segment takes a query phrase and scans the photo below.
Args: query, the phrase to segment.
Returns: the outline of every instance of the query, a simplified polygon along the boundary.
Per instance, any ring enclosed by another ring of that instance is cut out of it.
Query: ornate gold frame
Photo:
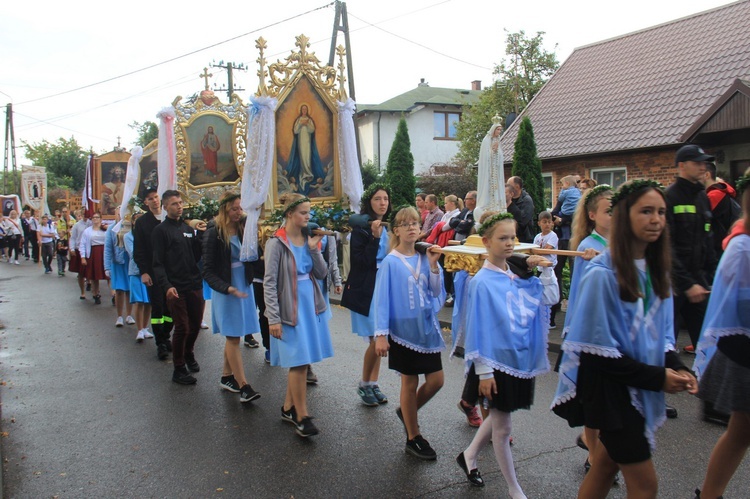
[[[313,90],[321,99],[332,116],[333,161],[334,169],[334,177],[333,196],[319,197],[312,198],[315,205],[341,201],[342,193],[338,147],[338,103],[343,87],[343,73],[337,75],[336,68],[322,64],[314,52],[307,52],[310,45],[309,38],[302,34],[295,38],[295,46],[299,49],[291,52],[284,62],[278,60],[267,67],[264,52],[268,44],[262,37],[256,40],[256,47],[259,51],[258,69],[259,85],[256,96],[269,96],[278,98],[277,110],[281,106],[302,78],[306,78]],[[269,191],[269,198],[272,203],[270,209],[279,204],[277,169],[277,155],[275,150],[272,183],[272,187]],[[339,48],[340,58],[344,55],[343,48]],[[340,70],[343,63],[339,62]]]
[[[175,109],[175,122],[174,131],[175,135],[178,189],[187,196],[188,203],[192,204],[204,197],[217,199],[227,190],[236,188],[241,181],[245,158],[245,147],[248,118],[246,108],[238,95],[233,94],[230,104],[224,104],[209,90],[203,90],[200,95],[192,101],[181,103],[182,97],[178,96],[172,104]],[[209,115],[214,115],[226,121],[232,128],[232,154],[239,178],[231,182],[215,182],[197,185],[190,184],[191,158],[187,130],[198,118]]]

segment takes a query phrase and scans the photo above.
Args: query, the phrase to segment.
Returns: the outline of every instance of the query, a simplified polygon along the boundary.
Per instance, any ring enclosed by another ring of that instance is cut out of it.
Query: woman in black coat
[[[369,215],[371,220],[369,227],[357,227],[352,230],[350,242],[350,270],[340,304],[349,309],[351,313],[353,332],[369,341],[364,355],[362,379],[359,384],[358,393],[366,406],[375,406],[386,403],[387,399],[378,386],[378,379],[381,359],[375,352],[374,332],[375,328],[373,305],[373,296],[378,265],[390,250],[388,232],[382,223],[389,217],[391,207],[388,187],[382,184],[374,184],[364,193],[361,203],[361,213]]]
[[[211,288],[217,292],[212,295],[212,314],[213,332],[221,334],[226,338],[223,369],[220,385],[223,389],[235,393],[240,393],[240,402],[249,402],[261,396],[252,389],[245,376],[240,349],[240,341],[244,335],[260,332],[260,325],[252,288],[253,275],[251,263],[239,261],[244,225],[239,195],[228,192],[221,198],[219,212],[203,237],[203,277]]]

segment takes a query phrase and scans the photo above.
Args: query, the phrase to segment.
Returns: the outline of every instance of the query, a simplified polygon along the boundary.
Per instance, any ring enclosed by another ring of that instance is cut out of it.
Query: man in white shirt
[[[51,263],[54,257],[55,251],[55,241],[57,238],[57,232],[55,224],[52,223],[48,215],[44,214],[42,217],[41,223],[38,234],[38,242],[41,247],[42,261],[45,268],[45,274],[52,273]]]

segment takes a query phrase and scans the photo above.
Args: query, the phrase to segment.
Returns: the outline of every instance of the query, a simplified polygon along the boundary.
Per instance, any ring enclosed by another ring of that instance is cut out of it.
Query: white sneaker
[[[20,265],[19,261],[17,260],[15,260],[14,263],[16,265]]]
[[[128,315],[125,322],[129,325],[132,325],[136,323],[136,322],[133,317],[129,315],[129,317]]]
[[[144,339],[144,330],[139,330],[137,334],[136,341],[136,342],[141,343]]]
[[[154,338],[154,336],[147,328],[143,328],[145,329],[141,330],[143,334],[145,339],[149,339]]]
[[[209,325],[207,323],[203,322],[201,322],[201,324],[200,328],[203,329],[209,329]]]
[[[124,322],[122,317],[121,316],[117,318],[115,325],[115,327],[122,327],[124,326]]]

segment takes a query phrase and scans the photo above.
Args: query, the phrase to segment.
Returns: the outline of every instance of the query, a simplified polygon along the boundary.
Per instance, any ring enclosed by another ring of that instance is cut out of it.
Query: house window
[[[596,184],[607,184],[616,189],[618,188],[627,181],[627,169],[624,167],[614,167],[610,168],[601,168],[591,169],[591,177],[598,182]]]
[[[456,140],[457,125],[460,120],[460,113],[454,112],[444,112],[434,111],[434,138],[439,139]]]
[[[544,191],[544,201],[545,209],[550,209],[554,206],[552,193],[553,183],[552,173],[543,173],[542,175]]]

